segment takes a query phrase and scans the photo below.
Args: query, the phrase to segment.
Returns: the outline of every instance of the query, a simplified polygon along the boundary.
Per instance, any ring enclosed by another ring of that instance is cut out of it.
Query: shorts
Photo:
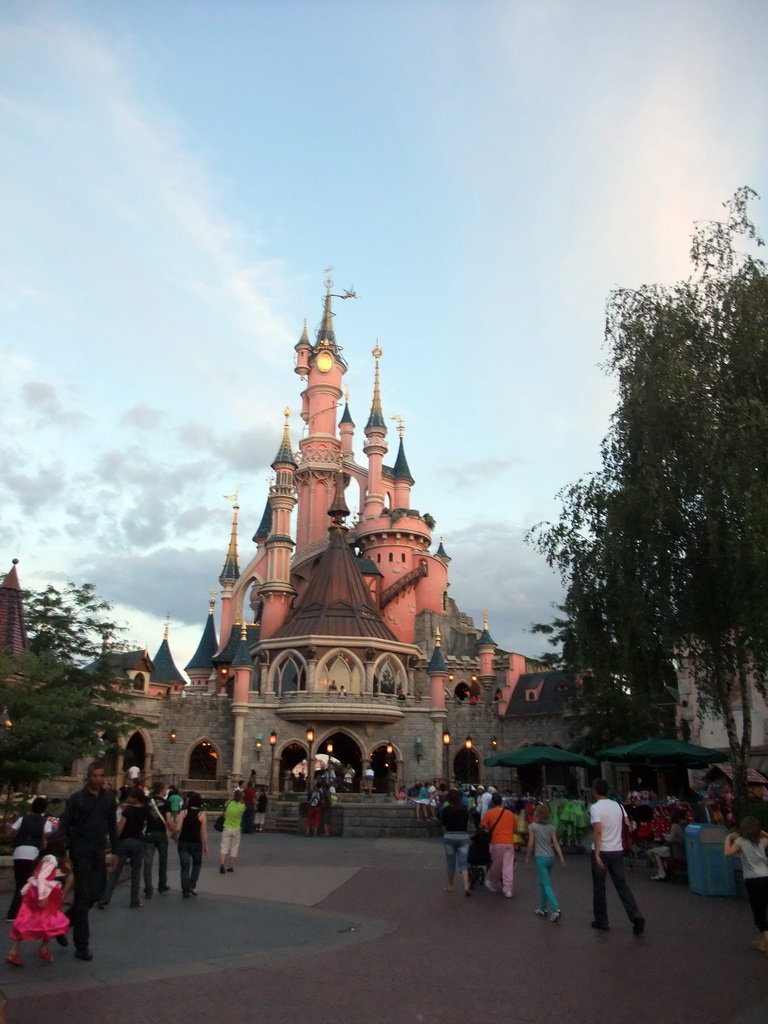
[[[237,856],[239,849],[241,834],[241,829],[234,829],[224,828],[222,833],[221,844],[221,856],[230,855],[233,859]]]

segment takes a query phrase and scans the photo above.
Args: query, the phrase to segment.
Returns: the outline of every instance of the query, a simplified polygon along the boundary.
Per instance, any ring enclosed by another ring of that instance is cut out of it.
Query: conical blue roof
[[[180,683],[184,685],[186,680],[175,664],[166,635],[153,659],[154,670],[150,677],[151,681],[165,684]]]
[[[447,673],[447,667],[441,647],[438,643],[435,647],[427,669],[427,674],[443,674]]]
[[[262,518],[258,528],[252,539],[255,542],[269,537],[272,527],[272,509],[269,500],[267,500]]]
[[[395,479],[406,481],[412,485],[414,481],[411,475],[404,451],[404,442],[401,436],[399,443],[399,448],[393,471]]]
[[[200,642],[194,655],[186,667],[186,671],[201,669],[211,670],[212,660],[218,647],[213,615],[211,612],[207,618]]]

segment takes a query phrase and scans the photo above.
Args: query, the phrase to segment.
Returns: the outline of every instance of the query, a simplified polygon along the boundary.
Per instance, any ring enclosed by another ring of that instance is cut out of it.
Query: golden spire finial
[[[215,590],[211,590],[210,593],[211,596],[209,600],[209,614],[213,616],[214,610],[215,602],[217,591]]]
[[[344,396],[345,394],[345,400],[348,405],[349,402],[349,396],[350,392],[348,387],[345,387]]]
[[[487,610],[483,609],[483,626],[486,631],[488,628],[488,621]]]
[[[285,406],[284,410],[284,414],[286,421],[288,421],[290,417],[290,408]]]
[[[169,611],[166,615],[164,633],[164,640],[168,642],[169,634],[169,630],[170,616]]]
[[[230,495],[225,495],[223,496],[226,500],[234,502],[233,508],[236,512],[239,508],[238,500],[239,488],[239,484],[235,490],[234,494]]]
[[[378,361],[381,357],[383,353],[378,343],[378,337],[374,347],[372,350],[372,354],[376,360],[378,364]],[[376,369],[378,370],[378,365]]]
[[[243,620],[241,626],[241,640],[247,640],[247,628],[245,620]]]
[[[398,422],[398,434],[400,439],[402,439],[404,435],[405,426],[404,421],[402,417],[398,415],[393,415],[390,419]]]
[[[439,627],[435,627],[435,646],[440,648],[441,644],[441,635]]]

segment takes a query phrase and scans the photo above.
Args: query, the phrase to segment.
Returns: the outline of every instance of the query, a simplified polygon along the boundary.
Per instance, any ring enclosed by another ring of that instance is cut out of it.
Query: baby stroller
[[[491,861],[489,837],[487,833],[477,832],[471,838],[467,857],[468,863],[468,876],[470,889],[481,887],[484,883]]]

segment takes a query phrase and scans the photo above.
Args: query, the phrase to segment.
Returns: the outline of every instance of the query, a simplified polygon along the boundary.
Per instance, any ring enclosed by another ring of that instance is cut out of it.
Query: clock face
[[[319,354],[316,361],[317,368],[322,372],[325,373],[329,372],[332,368],[334,363],[332,355],[329,352],[325,351]]]

